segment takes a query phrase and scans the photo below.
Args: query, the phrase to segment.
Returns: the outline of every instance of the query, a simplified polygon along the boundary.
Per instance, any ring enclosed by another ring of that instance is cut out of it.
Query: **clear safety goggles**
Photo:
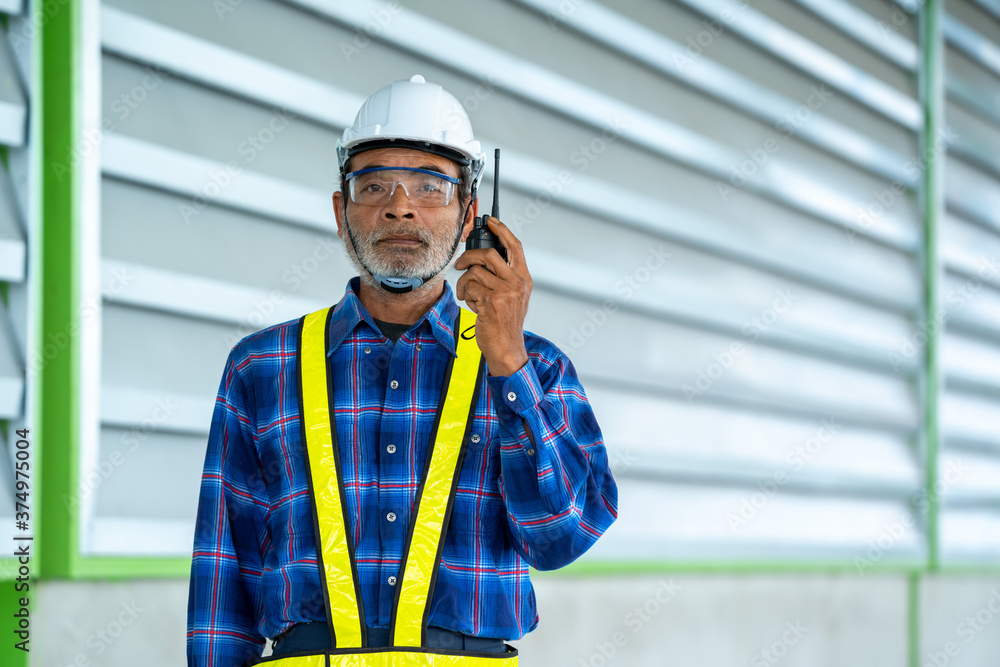
[[[374,167],[350,172],[345,177],[352,202],[363,205],[383,205],[389,202],[397,186],[401,185],[410,201],[417,206],[428,207],[443,207],[449,205],[454,196],[456,185],[460,184],[460,179],[425,169],[400,167]]]

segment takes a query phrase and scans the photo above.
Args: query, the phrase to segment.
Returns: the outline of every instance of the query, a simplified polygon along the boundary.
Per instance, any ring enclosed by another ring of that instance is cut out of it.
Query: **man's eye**
[[[430,194],[441,192],[441,188],[437,184],[431,183],[426,183],[420,186],[419,191]]]
[[[378,193],[384,191],[384,187],[381,183],[373,182],[369,182],[363,186],[362,190],[365,192],[374,193]]]

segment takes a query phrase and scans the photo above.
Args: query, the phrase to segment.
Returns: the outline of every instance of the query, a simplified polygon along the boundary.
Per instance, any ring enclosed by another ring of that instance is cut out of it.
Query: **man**
[[[542,570],[562,567],[586,551],[616,518],[617,493],[598,426],[570,360],[550,342],[522,329],[532,285],[519,240],[495,217],[488,224],[508,252],[509,266],[493,247],[464,251],[454,265],[464,272],[453,291],[443,276],[473,225],[484,158],[464,110],[451,94],[417,76],[376,91],[366,102],[338,145],[342,188],[332,196],[339,235],[357,272],[337,306],[251,334],[233,347],[225,368],[213,417],[199,503],[189,599],[188,665],[237,666],[260,655],[265,638],[275,638],[274,656],[391,650],[506,657],[503,639],[519,639],[539,622],[527,566]]]

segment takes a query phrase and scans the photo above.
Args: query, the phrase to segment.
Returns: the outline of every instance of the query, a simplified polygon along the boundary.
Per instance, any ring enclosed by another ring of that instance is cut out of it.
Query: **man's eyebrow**
[[[450,175],[438,165],[426,164],[417,168],[430,171],[444,175]],[[365,169],[386,168],[386,165],[376,163],[376,164],[367,165],[357,170]]]

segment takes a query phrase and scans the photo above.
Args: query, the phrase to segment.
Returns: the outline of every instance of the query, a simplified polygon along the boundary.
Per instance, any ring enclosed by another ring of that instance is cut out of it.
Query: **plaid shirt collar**
[[[330,323],[328,356],[332,354],[355,329],[364,321],[374,332],[380,332],[372,317],[359,299],[360,277],[356,276],[349,281],[344,296],[335,307]],[[429,327],[432,335],[452,356],[456,356],[456,347],[453,333],[456,318],[460,309],[449,282],[444,280],[444,291],[433,307],[410,328],[419,331],[424,327]]]

